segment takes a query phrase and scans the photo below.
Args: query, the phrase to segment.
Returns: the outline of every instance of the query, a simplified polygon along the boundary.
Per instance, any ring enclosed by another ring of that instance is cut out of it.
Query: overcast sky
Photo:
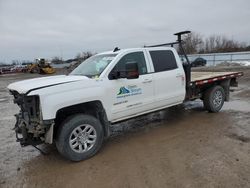
[[[39,57],[50,58],[57,56],[61,56],[65,59],[74,57],[78,52],[87,51],[99,52],[113,49],[116,45],[121,48],[136,47],[140,47],[146,44],[152,44],[172,41],[176,39],[172,34],[178,31],[189,29],[205,36],[212,34],[222,34],[239,41],[243,42],[250,43],[250,0],[238,0],[234,1],[224,0],[130,0],[109,0],[101,1],[74,0],[70,1],[58,0],[0,0],[0,61],[9,62],[14,59],[25,60],[32,60]]]

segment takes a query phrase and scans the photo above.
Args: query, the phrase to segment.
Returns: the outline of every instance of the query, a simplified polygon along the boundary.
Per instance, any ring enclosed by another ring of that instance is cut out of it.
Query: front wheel
[[[216,112],[220,111],[224,103],[225,97],[225,92],[223,88],[224,87],[218,86],[214,86],[206,91],[203,98],[203,102],[205,109],[209,111],[210,112]]]
[[[101,147],[104,137],[103,128],[99,120],[92,116],[88,115],[81,114],[77,114],[69,117],[63,122],[59,128],[56,141],[56,146],[60,154],[61,154],[68,159],[72,161],[79,161],[87,159],[91,157],[97,153]]]

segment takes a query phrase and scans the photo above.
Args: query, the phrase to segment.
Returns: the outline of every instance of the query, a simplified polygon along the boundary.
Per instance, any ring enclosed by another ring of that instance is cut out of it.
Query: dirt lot
[[[15,134],[11,129],[14,125],[15,121],[13,114],[18,112],[17,106],[12,103],[12,99],[5,87],[12,82],[36,76],[31,74],[24,74],[8,76],[0,76],[0,187],[117,187],[215,187],[250,187],[250,68],[236,68],[245,72],[245,76],[240,79],[240,84],[238,88],[233,88],[230,102],[226,103],[221,112],[214,114],[204,111],[200,101],[191,102],[174,108],[151,114],[112,126],[112,137],[106,141],[101,150],[96,156],[86,161],[75,163],[63,159],[57,152],[54,146],[39,146],[50,154],[44,155],[32,147],[21,148],[15,141]],[[221,67],[216,70],[226,70]]]

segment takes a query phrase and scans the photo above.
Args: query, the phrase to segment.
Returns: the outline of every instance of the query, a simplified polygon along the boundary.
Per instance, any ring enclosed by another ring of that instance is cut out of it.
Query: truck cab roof
[[[114,52],[115,51],[107,51],[100,53],[96,54],[99,55],[112,54],[116,54],[116,55],[128,52],[134,51],[145,50],[145,49],[148,50],[176,50],[172,47],[142,47],[140,48],[130,48],[120,49]]]

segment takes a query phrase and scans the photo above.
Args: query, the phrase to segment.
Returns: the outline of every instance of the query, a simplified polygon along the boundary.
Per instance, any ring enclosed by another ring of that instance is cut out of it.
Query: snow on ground
[[[250,61],[227,61],[223,62],[216,64],[216,66],[250,66]]]
[[[250,61],[242,61],[240,62],[235,62],[233,63],[238,63],[243,66],[250,66]]]

